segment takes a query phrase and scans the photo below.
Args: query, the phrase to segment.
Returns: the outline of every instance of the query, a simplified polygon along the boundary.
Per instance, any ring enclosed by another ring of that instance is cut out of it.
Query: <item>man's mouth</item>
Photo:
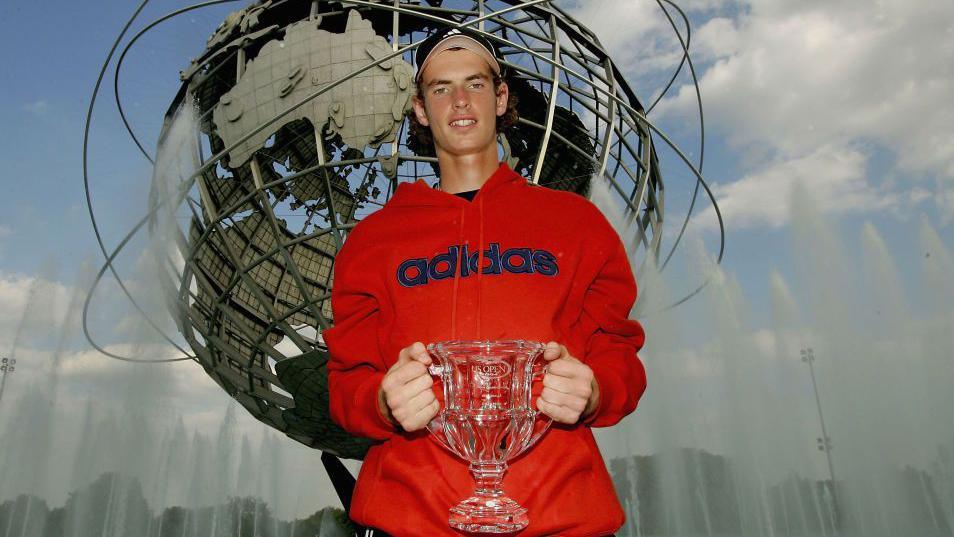
[[[472,119],[458,119],[451,122],[451,126],[460,127],[464,127],[472,125],[476,123],[476,120]]]

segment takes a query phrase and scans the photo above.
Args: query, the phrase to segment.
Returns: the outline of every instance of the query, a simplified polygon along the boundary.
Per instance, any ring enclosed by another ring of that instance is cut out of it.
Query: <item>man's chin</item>
[[[447,141],[441,147],[446,153],[456,155],[463,155],[479,153],[489,144],[483,143],[477,138],[470,136],[459,136]]]

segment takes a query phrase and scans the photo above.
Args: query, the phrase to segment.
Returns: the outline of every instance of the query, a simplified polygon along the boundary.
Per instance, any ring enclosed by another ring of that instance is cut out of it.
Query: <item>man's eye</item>
[[[432,93],[435,94],[442,94],[447,92],[447,88],[445,87],[439,87],[434,89]]]
[[[471,87],[474,89],[481,89],[484,87],[484,83],[480,82],[475,82],[471,84]]]

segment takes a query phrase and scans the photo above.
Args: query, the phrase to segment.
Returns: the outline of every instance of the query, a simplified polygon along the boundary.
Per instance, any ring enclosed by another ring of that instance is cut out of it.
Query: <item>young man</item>
[[[471,494],[474,485],[466,464],[429,439],[426,424],[440,411],[426,367],[431,361],[424,343],[457,339],[523,339],[548,342],[544,357],[550,365],[536,406],[556,422],[540,442],[511,464],[504,479],[504,491],[529,510],[530,525],[519,535],[606,536],[620,528],[624,516],[590,427],[612,425],[634,410],[647,382],[637,354],[645,338],[640,324],[627,318],[636,296],[636,285],[623,246],[614,230],[595,206],[579,195],[536,187],[498,161],[497,121],[510,112],[509,93],[493,46],[481,37],[454,29],[431,37],[417,50],[418,92],[413,104],[417,127],[430,130],[440,170],[439,188],[433,190],[422,181],[401,184],[387,205],[355,226],[336,260],[332,302],[335,326],[323,334],[332,356],[328,364],[331,416],[350,433],[382,441],[370,450],[361,468],[350,512],[352,519],[395,535],[455,535],[447,522],[449,508]]]

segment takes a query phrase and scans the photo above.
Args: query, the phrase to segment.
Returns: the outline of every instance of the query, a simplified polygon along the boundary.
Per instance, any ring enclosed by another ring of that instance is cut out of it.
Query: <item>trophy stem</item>
[[[475,492],[476,496],[497,498],[503,496],[502,485],[503,476],[507,468],[507,463],[471,463],[470,470],[475,480],[476,485]]]
[[[502,480],[507,468],[506,462],[475,462],[469,466],[476,483],[476,487],[473,495],[450,510],[449,519],[450,526],[463,531],[485,533],[510,533],[524,529],[528,524],[527,510],[505,495],[502,489]]]

